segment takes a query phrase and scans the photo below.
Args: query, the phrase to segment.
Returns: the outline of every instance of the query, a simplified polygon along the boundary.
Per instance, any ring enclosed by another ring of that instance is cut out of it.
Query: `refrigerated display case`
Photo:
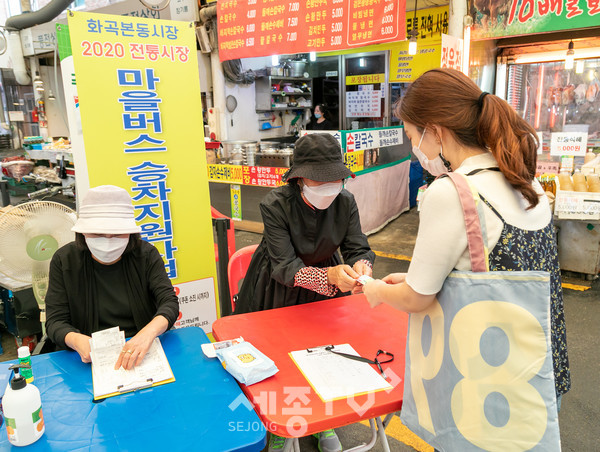
[[[576,60],[573,69],[565,69],[565,61],[544,62],[527,64],[509,63],[507,69],[507,86],[506,97],[509,104],[539,132],[548,132],[543,134],[545,144],[549,141],[551,132],[588,131],[588,150],[600,147],[600,59],[588,59],[586,60]],[[549,151],[545,145],[545,153]]]
[[[556,168],[562,168],[562,160],[560,155],[551,155],[550,150],[551,133],[560,132],[587,132],[587,151],[600,153],[600,58],[576,60],[572,69],[565,68],[565,61],[544,62],[521,64],[508,62],[506,72],[506,99],[519,115],[529,122],[543,139],[543,148],[542,155],[538,155],[538,167],[553,161]],[[591,278],[595,277],[600,269],[600,241],[596,194],[584,190],[564,191],[558,186],[556,197],[554,223],[557,228],[557,245],[561,269],[586,275]],[[579,173],[584,162],[584,157],[575,157],[574,167],[567,170],[567,179],[573,169]],[[589,209],[580,208],[589,204],[593,206]]]

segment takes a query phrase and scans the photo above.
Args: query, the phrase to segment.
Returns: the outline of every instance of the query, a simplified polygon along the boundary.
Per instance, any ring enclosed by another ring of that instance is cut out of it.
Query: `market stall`
[[[349,131],[336,131],[330,132],[340,140],[346,165],[356,174],[356,178],[347,180],[346,188],[354,194],[360,211],[362,228],[365,233],[373,233],[410,207],[408,194],[410,162],[410,143],[404,136],[402,126]],[[241,220],[236,227],[259,231],[261,219],[258,204],[270,189],[283,184],[281,177],[288,169],[293,160],[293,150],[291,146],[268,142],[237,142],[223,143],[225,150],[220,153],[219,162],[208,166],[212,206],[225,213],[231,212],[233,220]],[[230,164],[238,161],[242,164]]]

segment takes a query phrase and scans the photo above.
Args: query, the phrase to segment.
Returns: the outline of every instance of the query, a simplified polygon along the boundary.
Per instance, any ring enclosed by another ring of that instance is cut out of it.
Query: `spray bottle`
[[[26,369],[31,367],[27,364],[16,364],[9,367],[14,373],[14,377],[7,388],[3,398],[2,403],[6,424],[6,428],[9,442],[16,446],[25,446],[33,443],[39,439],[45,432],[45,426],[42,411],[40,394],[38,389],[32,384],[27,384],[26,380],[20,374],[20,369]]]

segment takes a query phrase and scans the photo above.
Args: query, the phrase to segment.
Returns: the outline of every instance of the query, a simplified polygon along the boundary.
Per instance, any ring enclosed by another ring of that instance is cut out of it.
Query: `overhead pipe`
[[[8,18],[5,23],[4,28],[9,31],[18,31],[51,21],[64,11],[72,2],[74,0],[52,0],[52,1],[37,11],[25,13]]]
[[[10,56],[16,81],[21,85],[27,85],[31,83],[31,78],[27,71],[21,42],[20,30],[51,21],[66,9],[73,0],[53,0],[38,11],[32,12],[28,12],[8,18],[5,23],[4,27],[9,33],[8,39]]]
[[[8,35],[8,45],[10,57],[12,63],[14,75],[17,82],[21,85],[27,85],[31,84],[31,79],[28,73],[25,63],[20,34],[18,31],[11,31]]]
[[[208,6],[201,9],[200,8],[199,14],[199,18],[201,23],[204,23],[211,20],[217,16],[217,6],[215,5],[211,5],[213,6]]]

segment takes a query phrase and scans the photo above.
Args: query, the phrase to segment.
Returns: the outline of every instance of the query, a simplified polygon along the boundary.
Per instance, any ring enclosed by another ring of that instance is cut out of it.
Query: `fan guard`
[[[37,278],[47,278],[50,260],[53,254],[57,249],[74,240],[75,234],[71,230],[77,219],[76,212],[62,204],[49,201],[32,201],[12,207],[0,215],[0,273],[20,282],[32,283],[32,276],[35,271]]]

